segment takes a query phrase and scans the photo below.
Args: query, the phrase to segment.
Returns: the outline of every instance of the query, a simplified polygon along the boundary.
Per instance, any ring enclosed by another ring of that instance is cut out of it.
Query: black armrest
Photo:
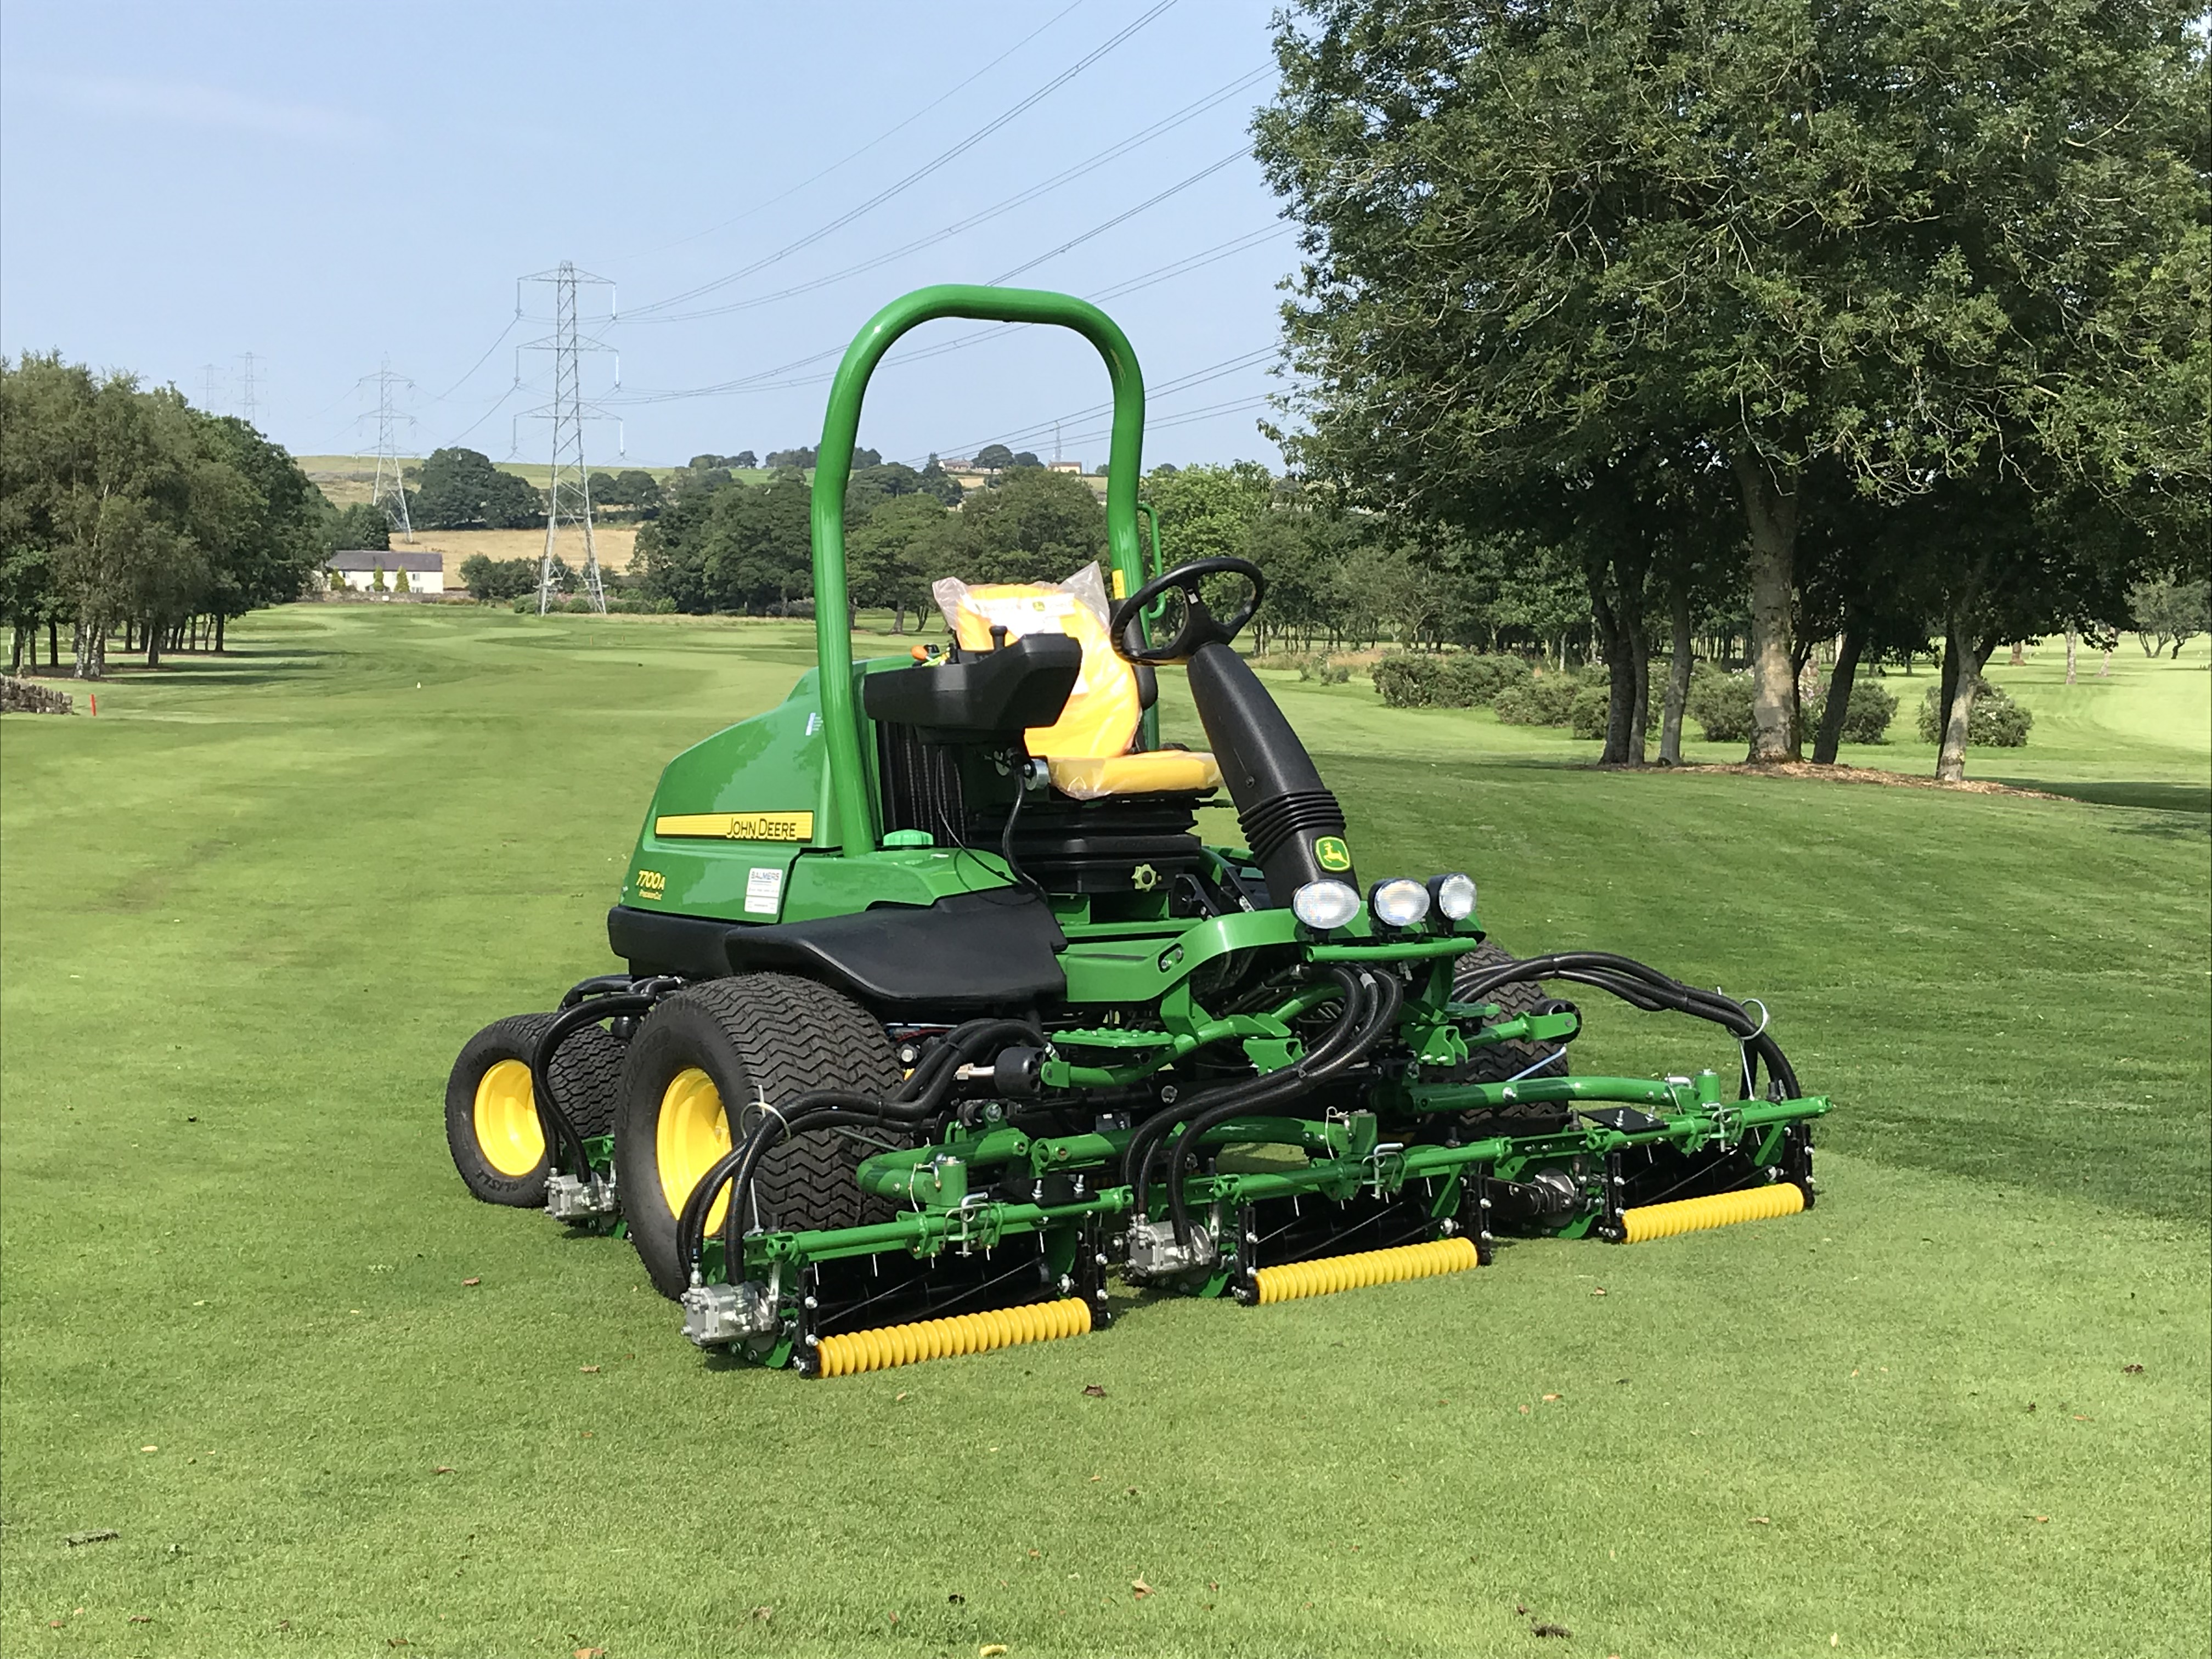
[[[955,740],[1013,736],[1025,728],[1048,726],[1058,719],[1079,676],[1082,659],[1081,642],[1064,634],[1036,634],[1019,638],[994,651],[963,657],[962,660],[867,675],[863,683],[863,708],[872,720],[918,727],[925,738]]]

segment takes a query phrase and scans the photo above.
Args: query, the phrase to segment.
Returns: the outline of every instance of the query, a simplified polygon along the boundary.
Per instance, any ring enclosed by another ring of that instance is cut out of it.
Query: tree
[[[436,449],[422,465],[418,490],[410,507],[411,521],[432,529],[522,528],[544,522],[545,506],[539,492],[526,480],[497,469],[487,456],[465,447]]]
[[[845,520],[848,528],[859,523],[884,501],[915,493],[921,486],[921,475],[914,469],[898,462],[856,468],[850,476],[845,500]]]
[[[761,613],[811,595],[810,492],[805,476],[794,466],[779,471],[764,487],[733,487],[716,493],[700,545],[701,592],[708,609]]]
[[[244,487],[219,520],[205,514],[216,502],[205,492],[216,481],[202,486],[204,514],[197,531],[210,556],[211,583],[195,607],[215,619],[214,649],[223,650],[228,621],[262,606],[289,602],[305,592],[327,550],[323,534],[323,497],[286,451],[238,417],[196,415],[210,463],[235,474]]]
[[[1040,469],[1024,469],[1006,474],[999,489],[984,493],[961,511],[962,540],[970,580],[1012,581],[1058,580],[1106,552],[1104,512],[1090,488],[1074,477]]]
[[[1832,467],[1854,488],[1893,502],[2028,443],[2070,476],[2172,501],[2203,495],[2202,445],[2182,441],[2184,410],[2202,410],[2203,181],[2190,167],[2203,61],[2182,4],[1957,7],[1924,0],[1803,8],[1751,0],[1489,0],[1408,7],[1359,0],[1310,0],[1278,29],[1282,94],[1257,123],[1257,154],[1306,229],[1307,263],[1285,313],[1291,362],[1310,378],[1309,434],[1285,441],[1295,459],[1372,505],[1460,523],[1486,479],[1582,474],[1649,448],[1717,458],[1747,531],[1757,759],[1797,752],[1791,614],[1813,475]]]
[[[921,490],[932,495],[948,507],[958,507],[964,495],[963,486],[944,470],[936,454],[931,453],[926,466],[918,477],[917,486]]]
[[[1267,468],[1256,462],[1239,461],[1229,465],[1195,465],[1184,470],[1155,469],[1146,476],[1141,493],[1158,515],[1163,561],[1170,566],[1204,557],[1240,555],[1254,526],[1267,511],[1275,495],[1275,480]]]
[[[2154,657],[2168,647],[2177,660],[2184,646],[2198,634],[2212,629],[2212,585],[2203,580],[2180,582],[2165,575],[2138,585],[2129,595],[2130,618],[2147,656]]]
[[[722,465],[729,468],[748,470],[757,470],[760,465],[754,451],[748,449],[738,452],[735,456],[726,458]]]
[[[1007,465],[1012,467],[1038,467],[1043,465],[1035,452],[1022,451],[1014,453]]]
[[[848,533],[847,544],[849,589],[854,604],[889,607],[894,611],[894,633],[903,632],[907,608],[927,611],[931,583],[938,578],[964,574],[961,520],[934,497],[917,491],[884,500]]]
[[[324,539],[326,554],[348,550],[389,550],[391,526],[384,513],[372,504],[359,501],[334,510],[325,521]]]
[[[972,462],[976,468],[985,471],[996,471],[1009,468],[1015,464],[1014,453],[1004,444],[994,443],[979,449]]]
[[[817,464],[817,447],[810,445],[768,453],[764,465],[770,469],[793,468],[811,469]],[[854,465],[864,465],[860,457],[864,454],[873,456],[874,453],[855,449]]]

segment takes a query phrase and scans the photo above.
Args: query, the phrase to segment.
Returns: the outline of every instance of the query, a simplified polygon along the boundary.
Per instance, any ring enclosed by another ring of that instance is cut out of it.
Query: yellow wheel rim
[[[672,1214],[679,1214],[696,1186],[732,1145],[725,1106],[714,1082],[704,1071],[693,1066],[679,1073],[665,1088],[656,1122],[656,1162],[664,1198]],[[727,1206],[726,1188],[709,1212],[705,1225],[709,1232],[720,1225]]]
[[[518,1179],[532,1174],[544,1160],[545,1149],[543,1131],[535,1111],[531,1067],[520,1060],[510,1059],[497,1062],[480,1078],[474,1097],[473,1123],[478,1148],[487,1164],[501,1176]]]

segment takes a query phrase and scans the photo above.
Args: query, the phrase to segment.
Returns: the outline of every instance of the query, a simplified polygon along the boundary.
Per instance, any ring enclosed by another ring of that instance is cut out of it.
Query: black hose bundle
[[[945,1031],[896,1091],[885,1099],[836,1090],[811,1091],[780,1105],[766,1105],[753,1129],[708,1170],[686,1199],[678,1223],[678,1256],[696,1274],[703,1249],[706,1219],[720,1191],[726,1185],[731,1196],[723,1230],[726,1261],[737,1262],[744,1231],[742,1218],[760,1160],[775,1144],[787,1136],[823,1128],[915,1127],[940,1112],[962,1067],[987,1049],[1021,1039],[1042,1047],[1045,1041],[1038,1027],[1026,1021],[987,1017]]]
[[[1801,1093],[1796,1073],[1777,1042],[1741,1004],[1718,993],[1688,986],[1630,957],[1599,951],[1567,951],[1501,964],[1455,985],[1455,1000],[1480,1002],[1490,991],[1510,983],[1555,979],[1590,985],[1646,1012],[1676,1011],[1719,1024],[1738,1037],[1745,1051],[1741,1097],[1755,1098],[1758,1066],[1762,1063],[1784,1098],[1795,1098]]]

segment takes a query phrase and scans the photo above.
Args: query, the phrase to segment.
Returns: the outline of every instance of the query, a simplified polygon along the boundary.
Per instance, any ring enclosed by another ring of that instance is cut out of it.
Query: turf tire
[[[901,1081],[900,1067],[883,1026],[852,1000],[814,981],[781,974],[756,974],[708,981],[663,1000],[635,1035],[624,1065],[615,1128],[615,1158],[629,1234],[656,1289],[674,1298],[689,1282],[676,1245],[677,1215],[660,1182],[657,1131],[664,1099],[672,1082],[689,1067],[702,1070],[715,1085],[734,1144],[746,1126],[735,1118],[758,1099],[777,1105],[810,1090],[831,1087],[873,1095],[889,1094]],[[888,1218],[890,1206],[861,1194],[853,1175],[859,1162],[874,1150],[832,1130],[787,1138],[762,1158],[752,1190],[760,1224],[776,1231],[846,1227]]]
[[[512,1207],[542,1208],[550,1162],[544,1157],[527,1175],[504,1175],[488,1160],[477,1136],[474,1111],[477,1086],[486,1073],[504,1060],[530,1064],[538,1037],[554,1017],[550,1012],[508,1017],[482,1030],[464,1046],[449,1077],[446,1097],[446,1127],[453,1163],[469,1192],[482,1201]],[[601,1027],[590,1024],[569,1035],[555,1055],[552,1079],[556,1099],[584,1136],[606,1135],[612,1130],[625,1044]]]
[[[1553,1062],[1530,1073],[1550,1050],[1548,1044],[1516,1040],[1475,1049],[1464,1065],[1452,1069],[1451,1082],[1501,1083],[1527,1072],[1531,1077],[1553,1077],[1569,1074],[1568,1056],[1562,1051]],[[1557,1103],[1517,1103],[1462,1116],[1463,1128],[1475,1133],[1540,1133],[1566,1121],[1570,1114]],[[1507,984],[1482,994],[1482,1000],[1498,1006],[1504,1018],[1534,1012],[1554,997],[1540,982],[1526,981]],[[1481,975],[1518,959],[1496,943],[1486,940],[1474,951],[1461,957],[1455,978],[1455,996]]]

